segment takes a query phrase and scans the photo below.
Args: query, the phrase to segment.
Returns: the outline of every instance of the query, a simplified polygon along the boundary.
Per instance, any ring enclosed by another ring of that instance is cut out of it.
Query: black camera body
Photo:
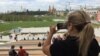
[[[57,23],[57,27],[58,31],[60,29],[67,29],[67,25],[64,24],[66,23]]]

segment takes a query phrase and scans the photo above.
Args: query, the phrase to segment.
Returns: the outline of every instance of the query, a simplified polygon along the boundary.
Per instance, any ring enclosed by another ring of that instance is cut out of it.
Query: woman
[[[98,56],[100,49],[100,48],[96,39],[95,40],[94,30],[91,24],[89,15],[85,14],[87,13],[83,11],[76,11],[71,13],[70,13],[68,17],[68,21],[66,23],[66,29],[68,30],[68,34],[65,35],[67,35],[65,39],[66,40],[58,41],[60,42],[55,42],[52,44],[51,45],[51,41],[53,34],[54,34],[58,31],[54,28],[56,28],[55,26],[51,26],[50,29],[50,33],[49,31],[48,37],[44,44],[43,49],[43,51],[46,55],[51,56]]]

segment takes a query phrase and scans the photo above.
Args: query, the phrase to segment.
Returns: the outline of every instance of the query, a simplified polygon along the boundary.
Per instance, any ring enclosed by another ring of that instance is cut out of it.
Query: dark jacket
[[[79,42],[77,41],[77,37],[72,36],[74,37],[70,36],[68,36],[66,40],[57,41],[52,44],[50,48],[50,50],[51,56],[79,56],[78,52],[79,48]],[[100,48],[96,39],[94,38],[91,42],[91,43],[88,50],[88,55],[86,56],[98,56],[100,49]]]
[[[17,56],[17,52],[13,49],[10,49],[9,52],[9,56]]]

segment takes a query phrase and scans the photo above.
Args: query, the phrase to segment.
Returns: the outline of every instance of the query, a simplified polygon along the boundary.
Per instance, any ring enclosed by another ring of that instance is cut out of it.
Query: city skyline
[[[86,6],[95,7],[100,6],[100,0],[0,0],[0,12],[14,11],[19,11],[27,9],[32,10],[36,10],[40,9],[43,10],[48,10],[49,6],[50,4],[50,6],[54,6],[57,10],[65,10],[67,8],[71,7],[72,9],[75,8],[79,8],[81,6]]]

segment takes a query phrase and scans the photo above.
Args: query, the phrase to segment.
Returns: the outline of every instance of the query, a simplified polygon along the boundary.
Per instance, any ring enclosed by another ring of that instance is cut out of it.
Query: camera
[[[60,29],[67,29],[67,25],[64,24],[66,23],[57,23],[57,27],[58,31]]]

